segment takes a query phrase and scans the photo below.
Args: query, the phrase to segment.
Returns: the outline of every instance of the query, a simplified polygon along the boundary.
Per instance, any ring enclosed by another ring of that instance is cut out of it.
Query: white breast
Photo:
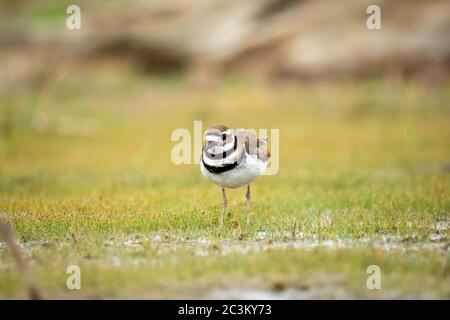
[[[267,164],[259,159],[255,156],[251,155],[247,155],[244,161],[235,168],[225,172],[218,174],[214,174],[208,171],[204,166],[202,161],[200,161],[200,166],[202,174],[208,179],[218,185],[222,187],[231,188],[235,188],[243,186],[248,184],[258,177],[266,170]]]

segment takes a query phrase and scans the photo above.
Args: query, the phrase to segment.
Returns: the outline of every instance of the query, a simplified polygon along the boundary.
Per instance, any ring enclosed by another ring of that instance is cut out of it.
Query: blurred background
[[[267,285],[278,293],[295,283],[302,297],[448,297],[448,273],[441,272],[448,246],[450,147],[450,0],[365,1],[361,0],[167,0],[131,1],[0,0],[0,210],[5,212],[24,244],[24,249],[36,271],[36,280],[48,297],[75,296],[65,288],[67,264],[78,263],[87,277],[79,294],[88,297],[123,297],[126,289],[142,297],[198,297],[212,287]],[[185,128],[193,133],[193,120],[203,120],[203,128],[218,122],[232,127],[280,129],[280,170],[278,175],[263,177],[254,185],[254,212],[250,229],[245,229],[242,190],[230,192],[230,219],[223,233],[216,229],[221,203],[219,190],[203,179],[197,165],[174,166],[169,155],[175,143],[169,139],[174,129]],[[7,253],[0,252],[0,276],[0,296],[23,297],[20,277]],[[387,271],[386,291],[370,292],[365,289],[367,266],[375,261]],[[66,29],[67,7],[74,4],[81,8],[81,30]],[[367,29],[367,7],[373,3],[381,7],[381,30]],[[374,251],[334,252],[344,238],[352,249],[360,240]],[[427,250],[388,254],[390,249],[424,245],[437,259],[421,259]],[[334,283],[335,265],[347,273],[346,281]],[[314,289],[330,282],[332,290],[315,295]],[[323,239],[328,252],[302,250],[319,247]],[[171,250],[175,244],[185,249]],[[292,248],[287,254],[279,248]]]
[[[10,94],[20,88],[43,86],[44,79],[55,78],[61,81],[70,69],[84,67],[89,64],[106,62],[135,70],[145,74],[158,74],[170,72],[186,73],[193,80],[206,84],[230,74],[242,74],[274,80],[306,80],[341,77],[366,77],[381,76],[419,78],[425,81],[438,81],[446,78],[449,66],[450,34],[450,5],[446,0],[420,1],[368,1],[344,0],[337,6],[333,1],[277,0],[255,0],[250,2],[215,0],[188,1],[184,0],[157,1],[53,1],[15,1],[1,0],[1,35],[2,91]],[[82,30],[65,29],[66,9],[71,3],[81,7]],[[367,8],[372,3],[381,7],[382,29],[369,31],[366,26]]]
[[[313,168],[344,168],[358,164],[376,166],[395,165],[448,167],[448,110],[450,54],[450,3],[444,0],[342,1],[337,6],[334,1],[272,0],[236,1],[232,0],[108,1],[77,1],[81,11],[81,30],[66,29],[67,9],[72,1],[2,1],[0,7],[0,144],[4,191],[13,193],[22,188],[39,189],[49,180],[61,188],[66,175],[86,176],[102,173],[134,176],[138,180],[146,175],[155,179],[177,174],[199,182],[197,168],[175,168],[169,158],[173,143],[168,139],[175,128],[192,128],[193,120],[204,120],[204,128],[213,123],[224,123],[232,127],[281,128],[281,172],[312,172]],[[368,4],[378,4],[381,9],[381,30],[369,30],[366,25]],[[94,186],[84,183],[88,190],[96,190]]]
[[[339,1],[272,0],[237,1],[233,0],[107,1],[76,1],[81,10],[81,30],[68,30],[66,22],[70,15],[66,11],[73,1],[14,1],[0,0],[0,172],[3,178],[2,190],[9,195],[25,190],[53,195],[80,184],[78,191],[96,193],[130,181],[150,187],[162,181],[168,184],[185,179],[197,187],[202,181],[196,166],[175,166],[170,160],[171,149],[175,143],[170,140],[171,131],[178,128],[193,129],[193,120],[202,120],[204,128],[216,122],[234,127],[281,129],[280,175],[274,180],[292,177],[293,172],[303,178],[316,170],[320,175],[359,166],[365,169],[392,166],[448,171],[449,142],[448,117],[450,50],[450,2],[443,0]],[[381,30],[369,30],[366,25],[368,4],[378,4],[381,10]]]
[[[339,106],[323,107],[339,99],[329,94],[327,85],[344,83],[348,89],[353,85],[364,85],[364,95],[373,101],[390,95],[381,91],[403,83],[413,83],[417,94],[430,87],[447,87],[450,61],[450,3],[444,0],[426,0],[370,1],[346,0],[336,5],[333,1],[277,0],[256,0],[249,2],[231,0],[169,1],[76,1],[81,9],[81,30],[66,29],[67,7],[74,1],[17,1],[1,0],[0,5],[0,119],[2,136],[7,139],[22,129],[38,132],[50,131],[65,135],[92,135],[96,130],[96,122],[91,113],[103,118],[117,108],[130,114],[137,109],[143,110],[168,109],[169,100],[175,98],[164,89],[183,95],[195,93],[215,95],[217,91],[237,84],[241,91],[256,90],[269,94],[290,86],[291,90],[322,87],[313,99],[330,113],[341,112],[352,105],[361,112],[365,105],[350,97],[351,102],[339,101]],[[204,96],[194,103],[197,107],[196,119],[210,121],[209,114],[218,104],[220,110],[226,110],[228,105],[221,93],[213,103]],[[369,30],[366,25],[368,4],[378,4],[381,9],[381,30]],[[253,97],[243,94],[233,101],[243,109],[256,107],[265,97]],[[299,97],[299,104],[307,104],[308,97]],[[380,82],[389,82],[388,87],[379,87]],[[270,120],[255,126],[268,125]],[[99,105],[110,105],[100,110]],[[254,123],[241,123],[248,126]]]

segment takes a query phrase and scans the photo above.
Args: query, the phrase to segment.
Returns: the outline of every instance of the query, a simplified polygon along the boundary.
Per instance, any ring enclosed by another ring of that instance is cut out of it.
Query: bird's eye
[[[222,140],[226,140],[226,134],[222,134]]]

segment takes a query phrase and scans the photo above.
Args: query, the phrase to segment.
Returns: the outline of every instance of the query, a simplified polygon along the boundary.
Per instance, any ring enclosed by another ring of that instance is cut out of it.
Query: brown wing
[[[241,143],[243,142],[246,150],[248,154],[252,155],[256,155],[261,160],[265,162],[270,158],[271,154],[268,149],[267,140],[263,138],[262,139],[258,138],[254,132],[250,130],[242,129],[235,129],[235,135]]]

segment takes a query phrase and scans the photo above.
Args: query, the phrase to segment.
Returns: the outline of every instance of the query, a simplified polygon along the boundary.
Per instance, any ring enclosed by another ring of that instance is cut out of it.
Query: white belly
[[[266,170],[267,164],[254,156],[250,155],[247,155],[246,159],[239,165],[233,169],[219,174],[214,174],[210,172],[203,166],[203,162],[200,160],[200,166],[202,174],[208,179],[218,185],[222,187],[229,188],[237,188],[248,184],[258,177]]]

